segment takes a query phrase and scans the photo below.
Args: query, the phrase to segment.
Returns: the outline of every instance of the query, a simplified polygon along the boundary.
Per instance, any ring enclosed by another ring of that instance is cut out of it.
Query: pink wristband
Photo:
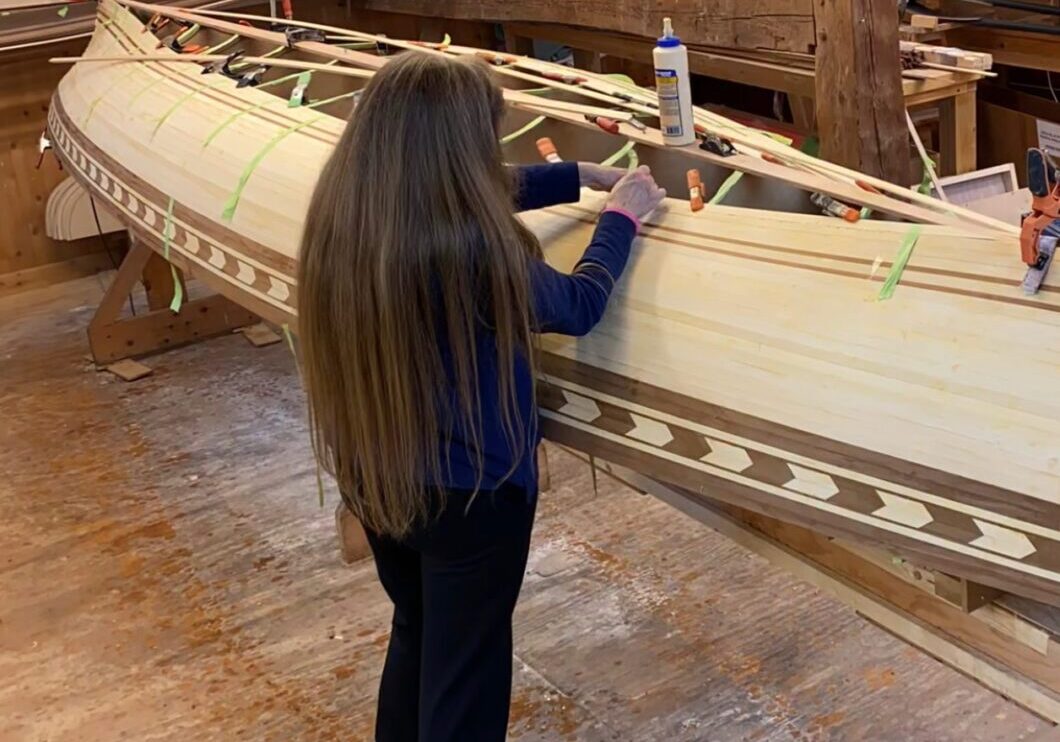
[[[612,212],[624,216],[632,222],[635,228],[635,233],[639,233],[641,226],[640,220],[631,212],[625,209],[618,207],[606,207],[602,213]]]

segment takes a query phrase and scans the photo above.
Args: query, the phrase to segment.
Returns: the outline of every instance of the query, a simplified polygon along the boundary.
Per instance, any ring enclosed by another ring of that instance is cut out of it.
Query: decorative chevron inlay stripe
[[[695,470],[697,478],[706,475],[773,494],[788,492],[793,500],[886,532],[895,533],[995,563],[1019,562],[1028,571],[1060,583],[1060,532],[988,513],[977,514],[977,510],[957,501],[946,501],[942,493],[919,493],[893,483],[880,482],[853,471],[839,471],[834,465],[816,464],[801,457],[788,461],[782,451],[750,441],[743,442],[719,429],[707,434],[702,425],[676,418],[551,375],[539,387],[538,396],[542,417],[550,424],[564,425],[624,445],[641,465],[644,453]]]
[[[58,105],[53,105],[49,111],[49,127],[54,145],[69,169],[84,183],[90,183],[99,197],[108,201],[112,209],[120,213],[128,223],[139,227],[153,236],[159,245],[162,241],[161,226],[168,209],[168,199],[158,201],[146,195],[150,188],[142,184],[135,187],[105,162],[105,156],[100,153],[86,153],[85,148],[70,135]],[[202,268],[224,276],[229,283],[237,282],[254,296],[290,313],[294,312],[293,285],[290,277],[280,275],[254,263],[245,255],[212,239],[202,231],[194,231],[182,217],[184,211],[180,204],[176,204],[171,226],[172,232],[169,247],[173,251],[191,259]],[[93,160],[94,156],[103,160]]]

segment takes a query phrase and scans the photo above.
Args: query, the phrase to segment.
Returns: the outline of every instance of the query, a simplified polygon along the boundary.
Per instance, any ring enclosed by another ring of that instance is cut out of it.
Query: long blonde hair
[[[314,452],[321,466],[336,478],[345,501],[370,530],[399,538],[431,517],[429,484],[445,481],[440,452],[456,424],[461,424],[477,457],[480,481],[483,464],[476,332],[488,327],[495,340],[503,428],[512,451],[525,451],[526,443],[514,390],[515,361],[522,353],[532,368],[529,273],[529,256],[541,253],[536,238],[513,216],[513,179],[503,163],[498,134],[505,104],[488,66],[475,58],[458,60],[409,51],[385,65],[368,84],[313,193],[302,240],[299,273],[299,330]],[[446,338],[452,357],[443,360],[439,338]],[[454,386],[457,410],[446,403]]]

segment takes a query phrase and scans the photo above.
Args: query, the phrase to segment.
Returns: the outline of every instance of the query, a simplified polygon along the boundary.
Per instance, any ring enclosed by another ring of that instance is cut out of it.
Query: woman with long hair
[[[395,606],[391,634],[379,692],[375,738],[386,741],[504,740],[508,720],[512,664],[512,614],[523,579],[537,498],[536,448],[539,440],[533,383],[535,333],[586,334],[601,317],[611,290],[623,271],[640,222],[665,196],[645,167],[632,173],[583,162],[511,168],[504,164],[498,139],[505,103],[488,66],[478,60],[408,52],[387,63],[368,84],[314,191],[302,241],[299,276],[299,329],[314,451],[322,467],[335,477],[346,504],[365,526],[383,587]],[[560,274],[542,261],[540,244],[513,212],[578,200],[581,185],[611,191],[592,240],[572,274]]]

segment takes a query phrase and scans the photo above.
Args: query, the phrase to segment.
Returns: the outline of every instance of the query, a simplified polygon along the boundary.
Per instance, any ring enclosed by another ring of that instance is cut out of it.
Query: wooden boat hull
[[[670,199],[645,227],[604,322],[586,338],[545,337],[540,404],[548,437],[692,491],[849,539],[879,543],[917,561],[1039,600],[1060,605],[1060,403],[1054,390],[1060,378],[1060,289],[1054,276],[1038,297],[1023,297],[1018,287],[1022,272],[1013,239],[950,226],[922,226],[912,259],[892,300],[877,301],[880,285],[911,226],[880,222],[855,224],[802,214],[715,206],[692,215],[683,201]],[[287,107],[270,94],[201,75],[194,65],[80,63],[62,80],[48,118],[53,144],[68,170],[139,237],[227,296],[275,323],[292,323],[297,307],[296,267],[298,239],[315,178],[345,123],[318,111]],[[526,222],[541,237],[549,262],[568,269],[587,243],[602,196],[587,193],[581,203],[526,214]],[[136,17],[107,0],[100,7],[108,23],[98,28],[88,55],[135,54],[153,45]]]

